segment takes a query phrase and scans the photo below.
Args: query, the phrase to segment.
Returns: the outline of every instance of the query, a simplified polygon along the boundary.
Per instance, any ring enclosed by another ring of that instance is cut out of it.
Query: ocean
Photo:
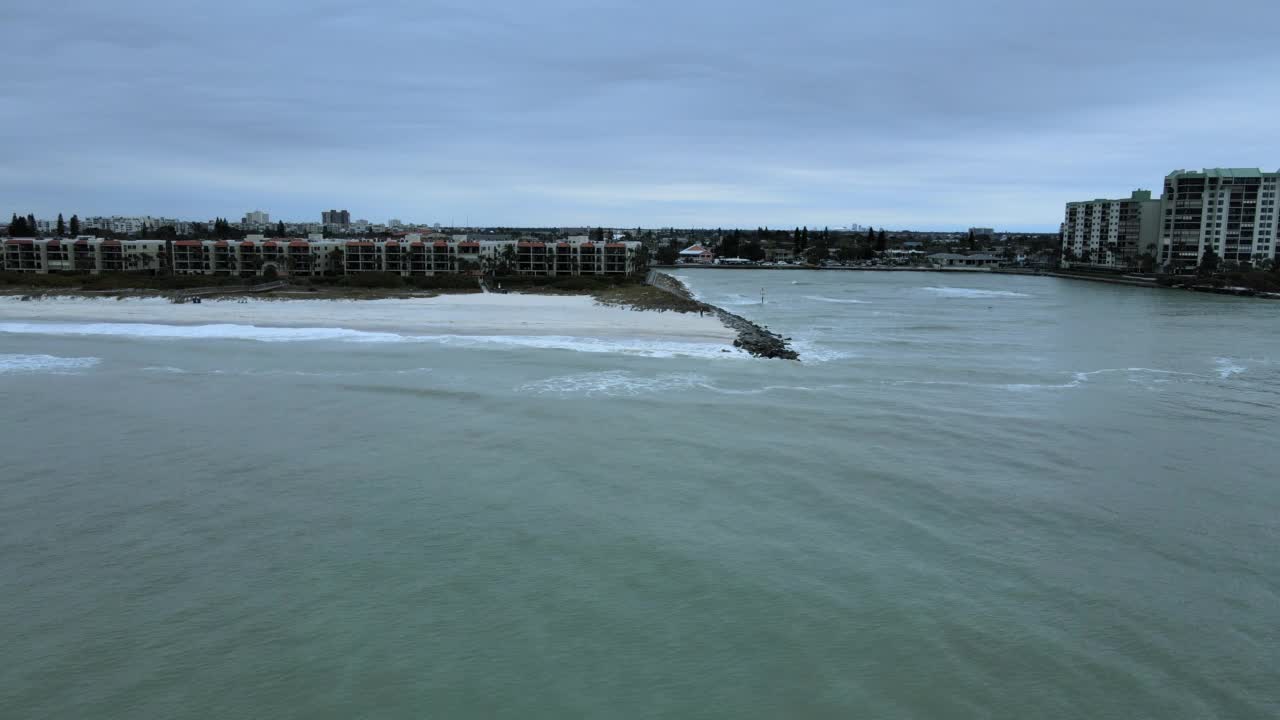
[[[701,297],[791,338],[803,362],[752,359],[703,344],[580,338],[417,336],[328,325],[310,328],[0,322],[0,649],[0,716],[8,718],[1090,718],[1272,718],[1280,716],[1280,303],[1014,275],[687,269],[676,273]]]

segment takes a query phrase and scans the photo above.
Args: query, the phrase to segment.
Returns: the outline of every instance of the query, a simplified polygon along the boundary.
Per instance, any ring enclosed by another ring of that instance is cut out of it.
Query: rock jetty
[[[713,305],[696,300],[686,286],[677,279],[664,273],[654,271],[649,274],[647,281],[652,286],[682,298],[695,305],[695,309],[716,314],[724,325],[736,331],[738,336],[733,345],[757,357],[799,360],[799,354],[789,346],[786,339],[740,316]]]

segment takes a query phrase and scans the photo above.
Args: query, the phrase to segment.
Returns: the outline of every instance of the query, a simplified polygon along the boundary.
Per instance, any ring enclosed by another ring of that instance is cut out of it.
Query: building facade
[[[1280,172],[1264,172],[1256,168],[1216,168],[1197,171],[1177,170],[1166,176],[1162,198],[1162,220],[1159,245],[1159,262],[1174,273],[1197,268],[1209,248],[1224,262],[1256,265],[1266,261],[1274,262],[1276,254],[1276,203]]]
[[[595,275],[633,275],[647,270],[647,255],[638,241],[593,243],[582,237],[558,242],[527,240],[485,240],[455,239],[439,234],[411,234],[402,239],[378,240],[265,239],[259,235],[242,240],[115,240],[84,236],[73,239],[45,238],[8,238],[3,244],[2,266],[5,271],[37,273],[83,273],[124,272],[188,274],[249,277],[254,276],[296,277],[384,272],[408,277],[453,274],[480,274],[562,276]]]
[[[1137,267],[1141,256],[1149,253],[1153,258],[1157,254],[1160,229],[1161,201],[1153,199],[1150,190],[1135,190],[1128,199],[1100,199],[1067,203],[1062,230],[1062,254],[1068,262],[1119,268]]]
[[[260,226],[270,223],[270,217],[269,213],[258,210],[247,212],[242,219],[242,224]]]
[[[331,210],[322,212],[322,224],[327,225],[335,225],[346,226],[351,224],[349,211],[345,210]]]

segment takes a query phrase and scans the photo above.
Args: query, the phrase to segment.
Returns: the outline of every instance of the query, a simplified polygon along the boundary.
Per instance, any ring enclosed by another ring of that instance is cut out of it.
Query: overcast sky
[[[1158,188],[1168,170],[1209,166],[1280,167],[1280,1],[1236,0],[1231,3],[998,0],[789,1],[727,0],[372,1],[0,0],[4,47],[0,57],[0,195],[6,212],[161,215],[203,219],[265,209],[276,219],[318,221],[321,209],[347,208],[354,218],[415,220],[448,224],[777,227],[864,224],[897,228],[1057,229],[1064,202]]]

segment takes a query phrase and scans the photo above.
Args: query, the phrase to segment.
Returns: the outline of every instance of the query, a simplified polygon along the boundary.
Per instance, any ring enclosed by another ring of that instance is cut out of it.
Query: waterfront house
[[[932,264],[943,267],[993,267],[1000,264],[1000,257],[987,253],[976,253],[967,255],[954,253],[937,253],[927,256]]]
[[[679,262],[684,263],[709,264],[714,262],[714,253],[710,250],[699,244],[695,244],[679,252]]]

